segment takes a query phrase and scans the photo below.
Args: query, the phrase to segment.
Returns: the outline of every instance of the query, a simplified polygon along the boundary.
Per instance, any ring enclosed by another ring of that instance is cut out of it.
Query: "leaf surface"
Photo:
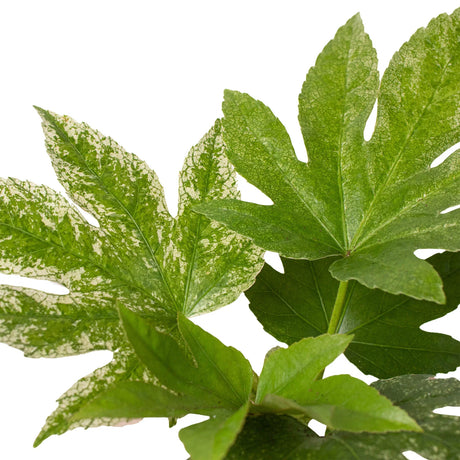
[[[386,378],[407,373],[448,372],[460,366],[460,343],[449,336],[437,333],[427,332],[420,329],[422,324],[440,317],[455,309],[460,301],[460,254],[444,252],[426,259],[442,277],[447,300],[445,306],[404,296],[391,295],[379,290],[371,290],[356,282],[350,282],[344,310],[338,332],[342,334],[353,334],[353,340],[344,353],[364,373]],[[251,309],[267,331],[279,340],[291,344],[305,337],[315,337],[327,332],[339,283],[330,274],[328,270],[330,263],[327,259],[312,261],[283,259],[284,274],[279,273],[268,265],[264,266],[255,283],[246,293]]]
[[[285,349],[279,349],[272,352],[266,358],[259,382],[255,403],[259,405],[262,412],[266,411],[313,418],[333,429],[338,429],[357,432],[362,431],[374,432],[408,430],[420,430],[416,422],[400,408],[393,406],[391,402],[365,383],[348,375],[338,375],[318,380],[320,373],[331,362],[344,351],[352,339],[352,336],[327,334],[314,338],[305,338]]]
[[[124,424],[129,421],[127,417],[110,417],[97,415],[88,412],[85,416],[75,417],[80,411],[84,412],[86,405],[91,405],[91,401],[99,396],[112,386],[124,382],[139,382],[153,384],[155,381],[151,375],[139,361],[130,348],[125,348],[115,353],[111,362],[79,380],[58,399],[58,407],[47,419],[45,424],[35,441],[34,447],[40,445],[44,440],[53,435],[57,435],[78,427],[90,428],[105,425],[115,425]]]
[[[281,348],[269,353],[265,361],[259,380],[256,397],[256,403],[261,402],[267,394],[273,394],[296,400],[300,394],[305,393],[328,364],[345,351],[352,338],[344,335],[326,335],[313,338],[305,338],[285,349]]]
[[[333,276],[342,281],[353,279],[368,287],[441,303],[445,300],[440,277],[429,263],[414,257],[413,251],[420,248],[442,248],[453,252],[460,249],[458,211],[441,212],[460,201],[460,162],[458,153],[454,153],[439,166],[431,168],[433,160],[460,140],[460,91],[460,8],[451,15],[443,14],[415,33],[393,57],[379,85],[375,52],[358,16],[351,18],[324,49],[307,76],[299,98],[299,119],[308,155],[308,164],[298,160],[285,128],[267,106],[245,94],[227,90],[224,102],[224,135],[228,156],[240,174],[273,200],[272,207],[230,200],[201,204],[196,210],[253,239],[256,244],[287,257],[312,260],[339,255],[329,268]],[[375,131],[369,143],[363,137],[365,123],[378,96],[378,107]]]
[[[247,413],[248,405],[246,404],[229,416],[219,416],[211,418],[208,420],[185,428],[180,431],[179,436],[185,447],[194,460],[219,460],[223,459],[243,427]]]
[[[424,431],[419,433],[405,431],[393,433],[348,433],[337,431],[326,433],[325,437],[320,437],[303,424],[290,416],[262,415],[248,418],[243,429],[226,458],[228,460],[235,460],[243,458],[249,460],[279,460],[288,458],[294,460],[365,460],[372,459],[381,460],[404,459],[403,452],[410,450],[430,459],[443,460],[460,459],[460,442],[459,417],[434,414],[433,410],[440,407],[460,405],[460,382],[455,379],[435,379],[429,376],[417,375],[409,375],[376,382],[375,387],[414,418]]]
[[[213,310],[234,301],[242,291],[251,285],[262,264],[262,252],[247,239],[190,210],[195,204],[218,198],[238,198],[235,175],[224,153],[220,121],[215,125],[188,154],[180,176],[178,216],[174,219],[167,211],[162,188],[154,172],[136,156],[127,152],[112,139],[68,117],[38,109],[43,121],[47,149],[59,179],[74,202],[97,219],[99,226],[90,225],[67,199],[48,187],[14,179],[0,179],[0,270],[7,273],[58,282],[69,290],[68,294],[56,295],[26,288],[0,286],[0,340],[24,351],[26,355],[34,357],[53,357],[73,355],[99,349],[116,350],[127,347],[116,306],[117,302],[151,319],[154,327],[172,334],[177,333],[177,311],[189,316]],[[90,401],[101,386],[100,376],[105,372],[116,382],[131,381],[131,367],[122,368],[125,359],[115,361],[116,375],[112,377],[110,365],[81,380],[63,398],[56,412],[50,416],[40,439],[79,425],[71,416]],[[76,396],[77,387],[81,389],[81,396]]]
[[[178,322],[179,331],[184,343],[182,344],[169,335],[156,330],[148,321],[122,307],[120,311],[125,331],[130,342],[139,358],[158,379],[164,385],[174,391],[194,398],[201,403],[203,407],[212,407],[233,410],[237,410],[248,401],[252,389],[253,377],[253,372],[249,363],[238,350],[223,345],[219,340],[192,323],[182,315],[179,315]]]

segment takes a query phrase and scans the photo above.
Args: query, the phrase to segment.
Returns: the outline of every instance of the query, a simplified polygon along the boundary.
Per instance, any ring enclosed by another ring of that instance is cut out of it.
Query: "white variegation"
[[[175,219],[168,213],[162,188],[155,173],[135,155],[128,153],[110,138],[68,117],[38,109],[43,121],[47,149],[58,177],[73,202],[98,220],[99,226],[90,225],[69,200],[47,187],[13,179],[0,180],[0,270],[12,274],[58,282],[69,290],[69,294],[57,295],[26,288],[0,287],[0,340],[22,350],[30,357],[49,357],[66,356],[101,349],[116,351],[127,344],[119,322],[117,305],[121,304],[150,318],[157,329],[174,333],[178,311],[188,316],[213,310],[231,302],[252,284],[263,263],[262,252],[248,240],[192,211],[194,205],[222,198],[239,198],[235,174],[226,157],[220,120],[188,154],[180,178],[178,215]],[[121,358],[78,382],[60,401],[59,408],[49,419],[37,442],[75,427],[120,423],[116,420],[71,421],[71,415],[116,377],[116,381],[138,379],[125,364],[134,360],[132,356],[128,359]]]
[[[58,408],[50,415],[34,443],[35,447],[42,443],[45,439],[54,434],[61,434],[69,430],[79,427],[88,428],[102,426],[120,426],[134,421],[120,418],[95,418],[72,421],[72,415],[82,408],[87,403],[103,392],[113,384],[125,381],[138,381],[148,383],[156,383],[156,381],[139,362],[137,358],[130,349],[124,349],[114,354],[113,360],[108,364],[96,370],[91,374],[81,379],[77,382],[58,399]]]

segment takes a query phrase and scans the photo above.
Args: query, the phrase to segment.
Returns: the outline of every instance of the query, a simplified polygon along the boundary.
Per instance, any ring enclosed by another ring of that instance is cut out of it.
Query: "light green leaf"
[[[342,335],[325,335],[314,338],[305,338],[285,349],[280,348],[270,353],[266,359],[260,376],[255,403],[261,403],[266,395],[273,394],[296,400],[298,395],[307,391],[315,380],[329,363],[343,353],[353,337]]]
[[[188,427],[183,429],[179,432],[179,436],[185,447],[194,460],[220,460],[224,458],[243,426],[248,410],[248,403],[230,415],[213,417],[206,421]]]
[[[323,437],[318,436],[302,423],[289,416],[269,415],[260,415],[248,418],[244,427],[226,458],[228,460],[280,460],[288,458],[294,460],[383,460],[404,459],[403,452],[410,450],[430,459],[443,460],[451,460],[460,458],[460,419],[456,417],[434,414],[433,410],[439,407],[460,405],[460,381],[453,379],[437,379],[421,375],[409,375],[376,382],[373,386],[412,416],[422,428],[423,432],[404,431],[389,433],[354,433],[338,431],[330,431]]]
[[[422,324],[443,316],[457,307],[460,301],[460,253],[444,253],[433,256],[427,260],[442,277],[447,300],[443,306],[427,301],[420,301],[404,296],[396,296],[377,290],[371,290],[355,282],[350,282],[341,321],[337,332],[344,334],[353,334],[353,340],[344,353],[362,372],[384,378],[409,373],[446,372],[456,369],[460,364],[460,343],[447,335],[423,331],[419,328]],[[291,344],[305,337],[317,336],[327,332],[339,283],[328,272],[330,262],[326,259],[315,261],[303,261],[283,258],[284,274],[278,272],[266,265],[258,276],[256,282],[246,293],[252,310],[267,331],[279,340]]]
[[[304,415],[326,424],[329,428],[350,431],[366,431],[373,432],[407,430],[419,430],[418,425],[401,409],[392,405],[390,401],[363,382],[347,375],[339,375],[317,380],[324,368],[345,350],[347,346],[352,340],[352,336],[340,335],[323,335],[315,338],[307,338],[293,344],[289,348],[273,351],[266,359],[260,378],[255,403],[260,405],[260,410],[295,415]]]
[[[269,108],[245,94],[226,91],[224,105],[224,136],[228,156],[239,173],[273,200],[274,206],[264,206],[228,200],[197,205],[198,211],[253,239],[256,244],[287,257],[312,260],[339,255],[329,268],[333,276],[342,281],[353,279],[368,287],[441,303],[445,301],[441,279],[430,264],[415,257],[414,250],[421,248],[441,248],[451,251],[460,250],[459,211],[441,212],[460,201],[460,162],[458,153],[453,154],[439,166],[431,168],[433,160],[460,140],[460,118],[457,111],[460,101],[460,8],[451,15],[444,14],[435,19],[424,29],[419,29],[392,59],[379,87],[375,52],[358,16],[351,18],[325,48],[308,74],[299,99],[299,119],[308,153],[308,164],[297,160],[287,132]],[[378,104],[376,128],[371,141],[365,142],[363,136],[365,124],[377,96]]]
[[[240,352],[233,348],[224,346],[220,341],[191,322],[182,315],[178,316],[178,323],[179,331],[184,343],[181,344],[169,335],[158,331],[146,320],[124,308],[120,308],[123,325],[129,340],[139,358],[163,385],[178,393],[201,400],[203,407],[211,407],[232,410],[236,410],[248,401],[252,389],[253,373],[249,363]]]
[[[217,198],[237,197],[234,174],[224,155],[219,122],[191,151],[181,174],[179,213],[175,220],[167,213],[161,188],[153,172],[135,156],[127,153],[113,141],[83,124],[79,124],[67,117],[61,117],[39,109],[43,117],[48,149],[59,177],[75,201],[98,218],[101,228],[90,226],[66,199],[47,187],[11,179],[0,181],[0,269],[6,272],[59,282],[71,291],[68,295],[56,296],[19,288],[2,288],[4,294],[0,299],[0,323],[1,339],[35,356],[62,356],[103,348],[116,349],[122,339],[116,320],[117,312],[114,306],[116,300],[145,315],[154,317],[159,328],[169,330],[176,319],[177,310],[192,315],[217,308],[232,301],[252,283],[262,264],[261,251],[239,236],[202,216],[192,213],[190,208],[193,204]],[[14,328],[20,321],[23,326],[20,340]],[[79,327],[71,327],[72,320]]]
[[[76,413],[71,416],[71,420],[74,421],[97,418],[124,419],[141,419],[147,417],[158,417],[179,418],[191,413],[205,414],[213,412],[215,408],[203,408],[202,402],[196,399],[174,393],[156,384],[133,381],[123,381],[110,386],[89,402],[81,407]]]
[[[374,389],[360,380],[347,375],[336,375],[314,382],[308,392],[295,398],[299,404],[305,407],[305,412],[311,417],[323,423],[332,429],[356,432],[378,432],[407,430],[422,431],[416,422],[403,410],[393,405],[389,400],[382,396]]]

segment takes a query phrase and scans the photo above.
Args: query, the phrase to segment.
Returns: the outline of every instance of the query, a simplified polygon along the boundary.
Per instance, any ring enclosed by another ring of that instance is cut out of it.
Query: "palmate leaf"
[[[275,415],[261,415],[248,418],[242,431],[226,457],[227,460],[279,460],[288,458],[294,460],[366,460],[370,459],[383,460],[404,459],[402,452],[410,450],[430,459],[443,460],[451,460],[460,459],[460,418],[456,417],[434,414],[434,409],[446,406],[460,406],[460,382],[455,379],[435,379],[429,376],[417,375],[407,375],[374,383],[375,388],[412,416],[422,428],[424,432],[372,433],[349,433],[338,431],[327,432],[324,437],[320,437],[307,427],[292,417]]]
[[[344,353],[362,372],[384,378],[409,373],[447,372],[456,369],[460,364],[460,343],[447,335],[422,331],[420,325],[440,317],[455,309],[460,301],[460,253],[445,253],[433,255],[427,260],[442,277],[447,300],[445,306],[400,295],[396,296],[375,289],[371,290],[356,282],[350,282],[338,333],[353,335],[353,340]],[[305,337],[314,337],[327,332],[339,283],[328,271],[330,263],[327,259],[312,261],[287,259],[283,258],[284,274],[277,272],[267,264],[259,274],[255,283],[246,293],[251,309],[267,331],[279,340],[291,344]]]
[[[460,117],[458,111],[460,100],[460,8],[451,15],[442,15],[431,21],[427,28],[418,30],[392,59],[379,85],[376,54],[358,16],[352,17],[325,48],[308,74],[299,99],[299,119],[308,154],[308,164],[298,160],[284,126],[265,105],[245,94],[226,91],[224,105],[224,136],[228,156],[238,172],[273,200],[274,206],[265,206],[232,200],[204,204],[197,207],[198,211],[253,239],[258,245],[287,257],[313,260],[333,256],[341,256],[330,263],[332,276],[342,281],[354,279],[368,287],[441,303],[445,301],[441,279],[430,264],[413,256],[417,248],[441,248],[452,251],[460,250],[459,211],[441,212],[460,201],[460,170],[458,153],[453,154],[439,166],[431,168],[433,160],[460,140]],[[378,107],[375,131],[369,143],[363,137],[365,123],[378,96]]]
[[[116,302],[120,303],[152,319],[156,328],[174,333],[178,311],[189,316],[216,309],[235,300],[242,291],[251,285],[262,264],[261,251],[247,239],[191,211],[192,205],[218,198],[238,197],[235,175],[225,156],[219,121],[188,154],[180,177],[179,210],[176,218],[171,217],[166,208],[162,189],[155,174],[138,158],[126,152],[111,139],[69,118],[38,109],[42,117],[48,150],[59,179],[73,201],[97,218],[100,227],[91,226],[65,198],[47,187],[12,179],[0,181],[0,271],[62,283],[70,292],[66,295],[52,295],[30,289],[2,286],[0,290],[0,340],[22,350],[29,356],[65,356],[101,349],[115,350],[128,347],[120,326]],[[77,397],[74,387],[61,397],[60,406],[48,420],[39,440],[75,424],[70,422],[71,414],[112,381],[124,381],[134,374],[117,366],[114,374],[110,364],[75,384],[86,390]],[[98,376],[107,372],[106,384]]]

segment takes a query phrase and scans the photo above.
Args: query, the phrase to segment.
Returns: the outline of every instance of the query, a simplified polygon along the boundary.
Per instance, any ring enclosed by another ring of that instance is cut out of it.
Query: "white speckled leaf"
[[[245,94],[227,90],[223,106],[224,137],[229,157],[238,172],[273,200],[272,207],[228,200],[200,205],[197,210],[252,239],[262,247],[292,258],[315,260],[332,256],[341,256],[329,267],[333,276],[342,281],[354,279],[368,287],[441,303],[445,301],[441,278],[428,263],[415,257],[414,250],[421,248],[440,248],[452,251],[460,251],[459,211],[441,212],[460,202],[460,155],[456,151],[438,167],[431,167],[432,161],[460,140],[460,8],[450,15],[442,14],[415,33],[393,57],[379,85],[376,54],[358,15],[350,19],[326,46],[307,76],[299,98],[299,119],[308,155],[308,163],[298,161],[286,129],[267,106]],[[363,136],[365,124],[377,97],[378,103],[376,127],[371,140],[366,142]]]
[[[231,302],[252,284],[263,263],[261,250],[242,237],[202,216],[191,212],[191,205],[219,198],[238,197],[235,175],[224,153],[219,121],[189,153],[181,174],[179,212],[176,219],[167,212],[162,189],[155,174],[138,158],[126,152],[111,139],[88,127],[69,118],[38,109],[42,117],[47,147],[59,179],[75,202],[98,219],[100,227],[91,226],[66,199],[49,188],[14,179],[0,180],[0,271],[62,283],[70,292],[65,295],[53,295],[30,289],[1,286],[0,291],[0,340],[22,350],[30,357],[58,357],[102,349],[115,350],[125,343],[118,316],[117,302],[151,319],[159,330],[173,330],[179,310],[188,316],[213,310]],[[49,420],[45,435],[64,432],[70,424],[71,414],[91,396],[90,391],[85,397],[74,397],[75,404],[60,403],[59,409]],[[121,359],[117,364],[117,379],[125,380],[131,378]],[[99,384],[91,376],[88,385],[96,388]]]
[[[112,385],[124,382],[132,382],[155,383],[155,381],[131,350],[124,348],[114,354],[113,360],[108,364],[96,370],[91,374],[79,380],[65,393],[58,400],[58,408],[50,415],[34,443],[35,447],[42,443],[48,437],[55,434],[62,434],[69,430],[79,427],[87,428],[101,426],[115,426],[133,422],[132,420],[117,418],[87,418],[72,420],[73,415],[81,410],[95,398]]]

